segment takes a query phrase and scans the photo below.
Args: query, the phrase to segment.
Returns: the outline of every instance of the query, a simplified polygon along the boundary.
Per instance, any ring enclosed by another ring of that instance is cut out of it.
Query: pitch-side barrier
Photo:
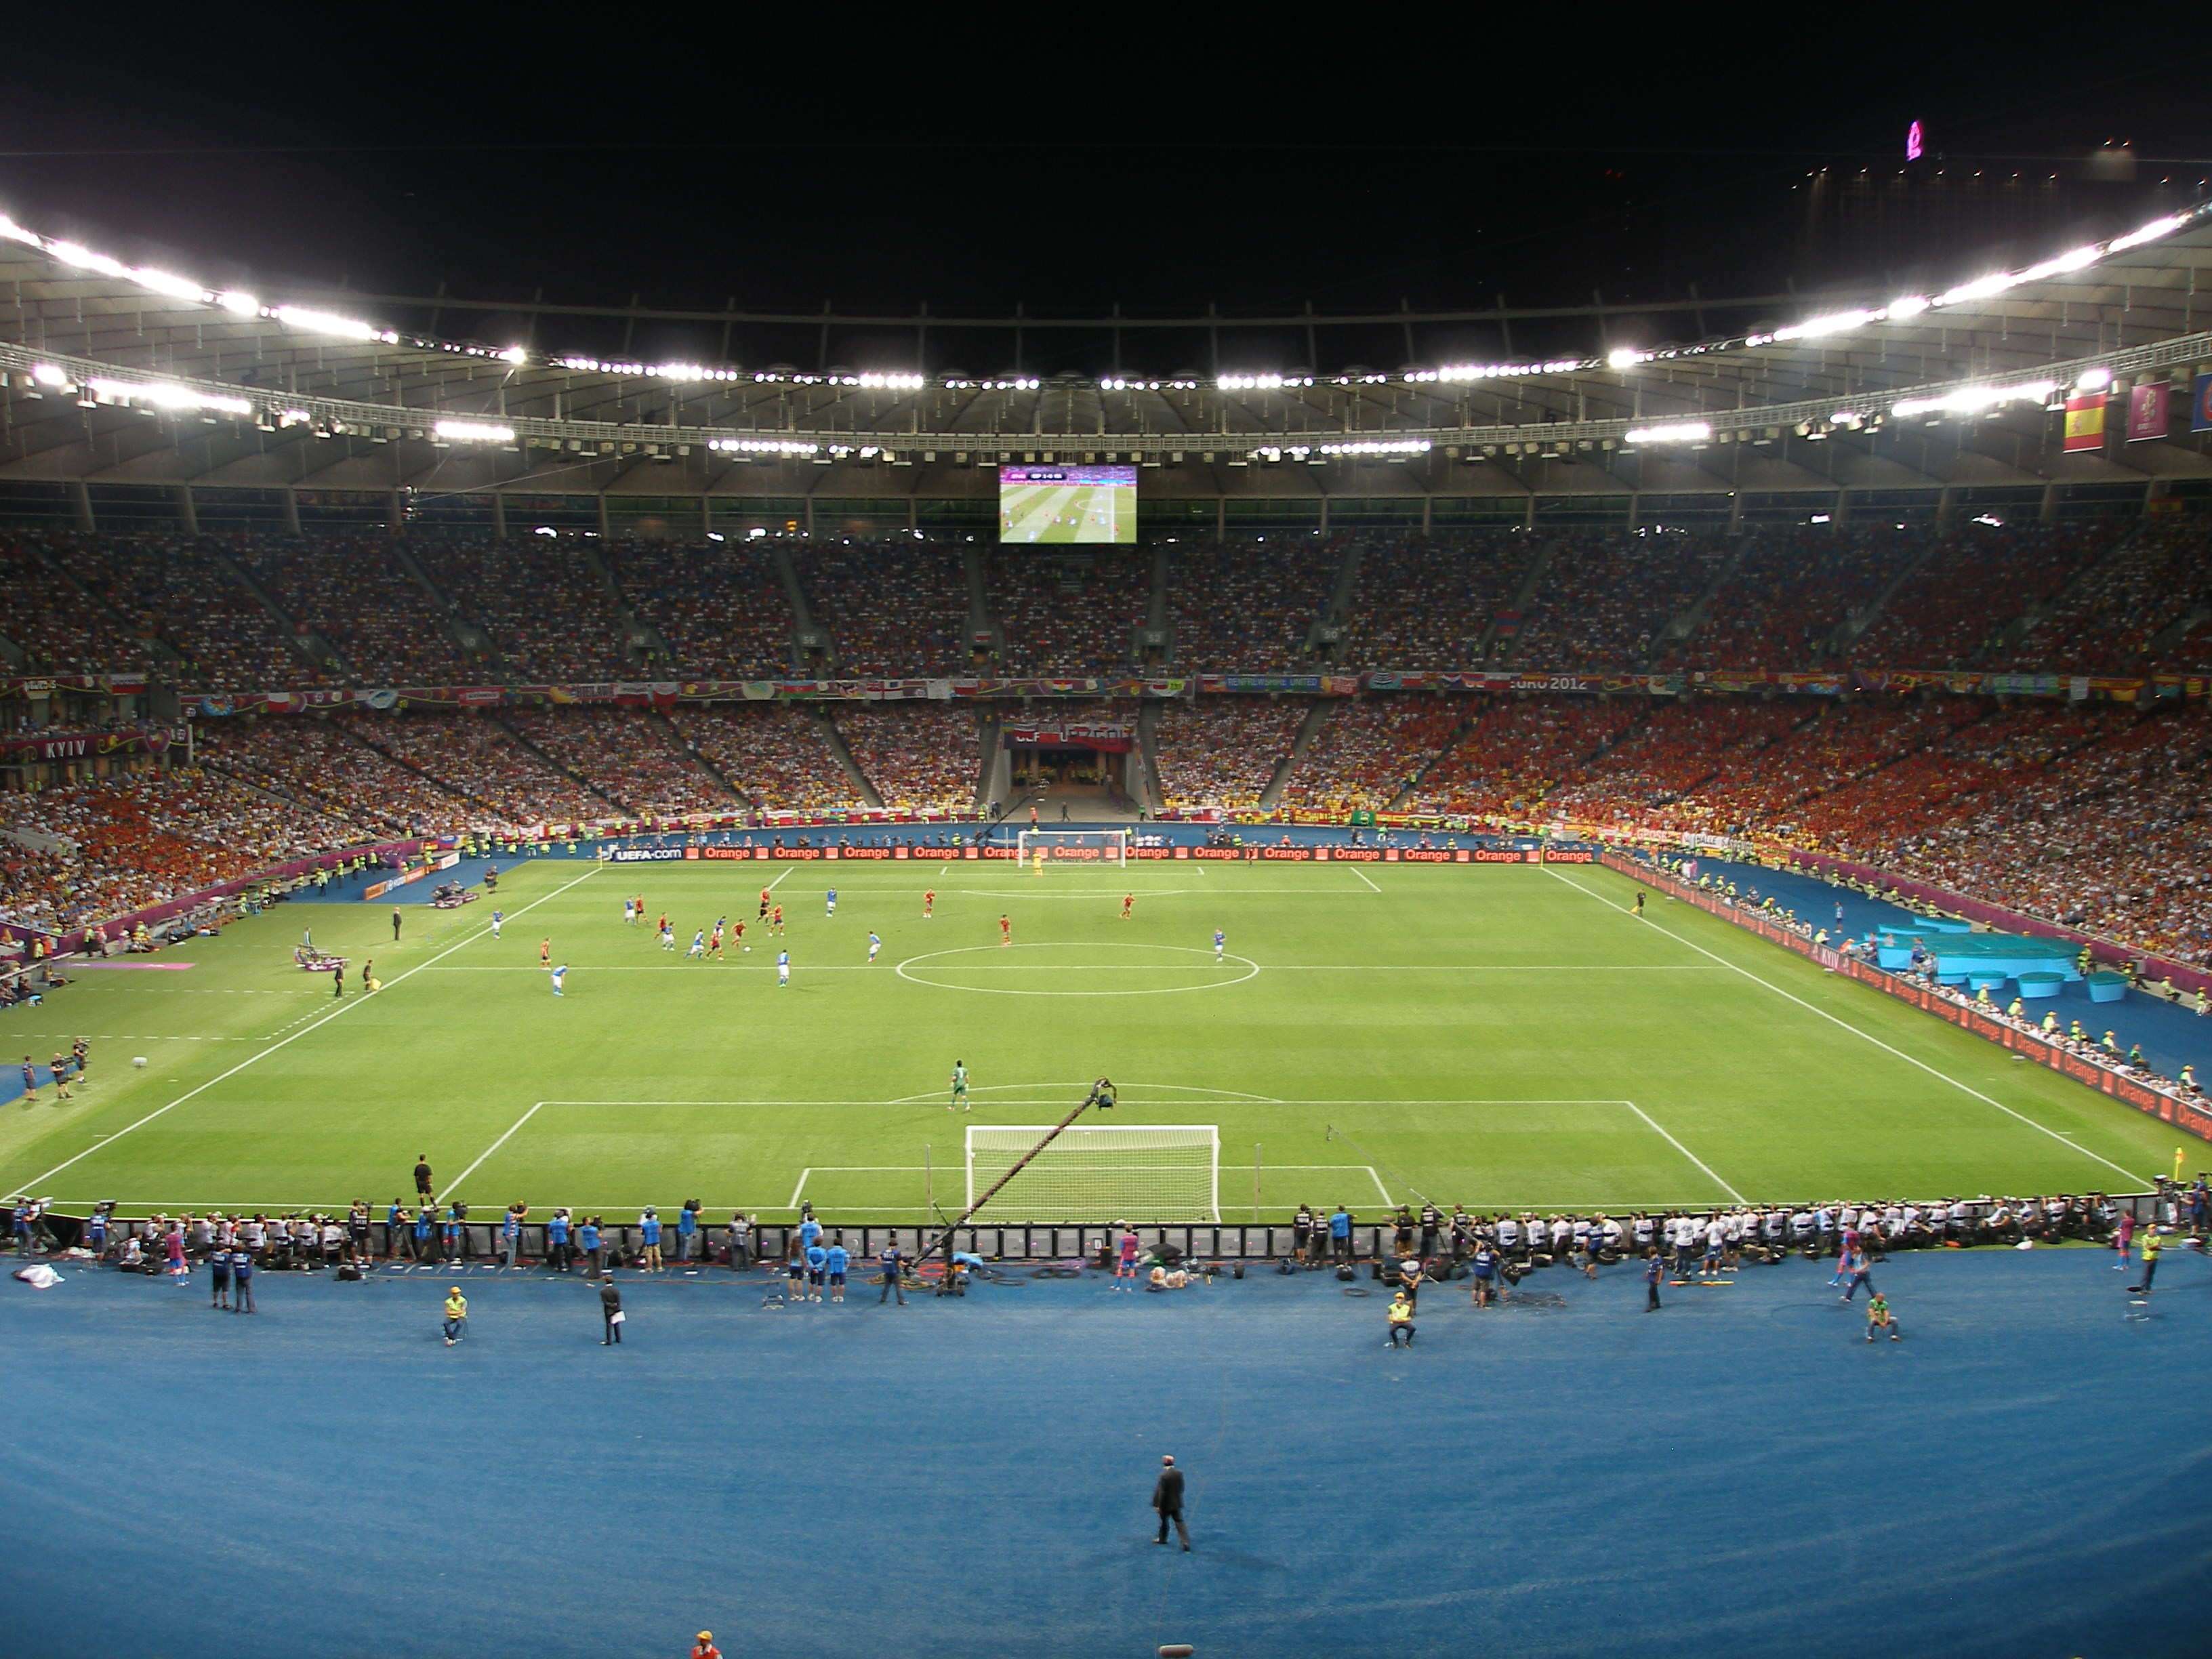
[[[1912,981],[1813,939],[1678,878],[1655,866],[1608,849],[1601,860],[1607,866],[1818,963],[1823,968],[1857,981],[2087,1085],[2201,1139],[2212,1141],[2212,1111],[2173,1092],[2148,1085],[2114,1067],[1977,1010],[1966,1000]]]

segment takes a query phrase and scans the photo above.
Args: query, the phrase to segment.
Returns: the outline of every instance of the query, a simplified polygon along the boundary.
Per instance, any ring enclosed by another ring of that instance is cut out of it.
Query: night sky
[[[1861,12],[1827,15],[1813,44],[1792,40],[1786,13],[1702,13],[1633,38],[1571,9],[1506,33],[1470,12],[1241,24],[1210,36],[1148,9],[1101,9],[1074,23],[966,15],[904,30],[827,10],[810,33],[714,28],[678,12],[545,9],[488,24],[464,12],[348,11],[342,32],[321,33],[301,9],[176,12],[136,30],[95,8],[13,17],[0,136],[0,205],[39,227],[140,257],[164,252],[201,277],[480,298],[687,307],[962,313],[1195,313],[1487,307],[1740,296],[1942,281],[1991,256],[2038,255],[2195,197],[2212,167],[2212,117],[2182,53],[2026,25],[1931,31]],[[732,359],[908,365],[914,334],[753,329],[732,339]],[[927,368],[993,374],[1012,366],[1010,337],[943,331],[928,340]],[[1324,330],[1313,368],[1407,361],[1401,329]],[[635,356],[720,356],[720,330],[643,323],[628,338]],[[1101,371],[1102,339],[1030,335],[1024,369]],[[1304,338],[1229,335],[1222,366],[1291,367],[1306,356]],[[1200,335],[1133,338],[1130,368],[1212,367]],[[1413,349],[1424,362],[1503,349],[1489,325],[1421,330]],[[580,319],[542,322],[538,345],[615,352],[623,325]],[[511,343],[521,318],[448,311],[439,332]],[[1719,330],[1723,319],[1678,314],[1630,328],[1644,344]],[[2111,139],[2133,142],[2134,179],[2098,179],[2089,152]],[[1924,122],[1932,154],[1903,179],[1905,131]]]

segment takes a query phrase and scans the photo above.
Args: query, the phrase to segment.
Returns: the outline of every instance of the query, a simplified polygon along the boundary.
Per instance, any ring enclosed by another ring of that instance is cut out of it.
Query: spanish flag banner
[[[2107,397],[2101,392],[2070,396],[2065,401],[2063,450],[2067,452],[2095,451],[2104,447]]]

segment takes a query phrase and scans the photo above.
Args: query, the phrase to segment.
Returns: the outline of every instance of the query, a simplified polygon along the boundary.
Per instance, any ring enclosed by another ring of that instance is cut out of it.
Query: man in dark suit
[[[624,1321],[620,1291],[610,1273],[603,1273],[599,1286],[605,1329],[603,1346],[620,1344]]]
[[[1192,1547],[1182,1515],[1184,1481],[1183,1472],[1176,1467],[1172,1455],[1163,1455],[1163,1468],[1157,1482],[1152,1504],[1160,1517],[1157,1544],[1165,1545],[1169,1528],[1171,1521],[1185,1553]]]

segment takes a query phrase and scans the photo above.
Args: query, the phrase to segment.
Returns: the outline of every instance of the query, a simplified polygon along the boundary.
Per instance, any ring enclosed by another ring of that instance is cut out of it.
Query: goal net
[[[1056,862],[1125,866],[1130,832],[1127,829],[1072,830],[1023,830],[1018,836],[1018,856],[1022,866],[1041,869]]]
[[[1139,1221],[1157,1223],[1219,1222],[1218,1125],[1074,1127],[1061,1133],[974,1218],[978,1224]],[[1052,1130],[1042,1126],[969,1127],[966,1138],[967,1202],[970,1206]]]

